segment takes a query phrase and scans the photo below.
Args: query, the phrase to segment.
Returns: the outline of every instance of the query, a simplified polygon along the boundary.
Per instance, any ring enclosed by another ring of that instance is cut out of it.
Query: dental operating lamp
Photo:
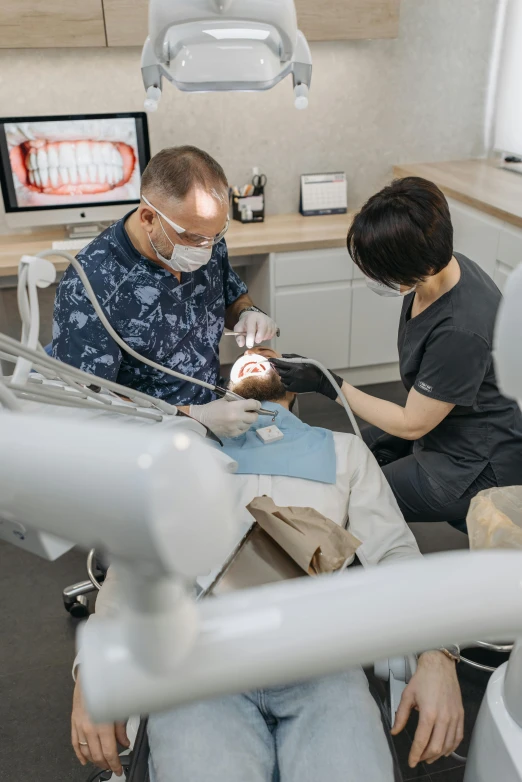
[[[307,108],[312,69],[311,53],[305,37],[298,28],[294,0],[149,0],[149,34],[143,46],[141,68],[143,81],[146,92],[145,109],[150,112],[157,109],[164,77],[182,91],[191,92],[220,91],[267,91],[291,74],[293,79],[294,102],[297,109]]]

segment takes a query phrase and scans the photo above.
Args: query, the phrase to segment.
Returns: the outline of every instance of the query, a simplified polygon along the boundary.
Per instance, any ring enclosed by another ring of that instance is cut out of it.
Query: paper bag
[[[481,491],[472,499],[466,519],[471,549],[496,549],[501,548],[522,549],[522,486],[493,488]]]
[[[261,528],[309,575],[317,575],[321,573],[331,573],[341,568],[355,553],[361,542],[349,532],[321,514],[313,508],[303,507],[278,507],[268,495],[254,499],[247,507]]]

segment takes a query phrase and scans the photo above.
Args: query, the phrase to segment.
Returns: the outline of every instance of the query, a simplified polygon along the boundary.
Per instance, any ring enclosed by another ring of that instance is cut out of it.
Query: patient
[[[391,756],[379,713],[361,667],[298,684],[271,688],[194,704],[149,717],[151,782],[279,782],[394,782]],[[252,431],[223,445],[238,462],[237,499],[248,518],[246,507],[256,496],[269,495],[278,506],[311,507],[336,523],[345,526],[361,542],[356,557],[366,566],[419,555],[417,545],[399,510],[394,497],[374,457],[358,437],[309,427],[290,413],[296,396],[286,391],[267,359],[275,352],[257,347],[238,360],[232,369],[230,387],[239,394],[260,400],[264,406],[278,411],[276,424],[284,434],[284,440],[264,446]],[[441,650],[421,653],[416,673],[404,691],[392,732],[397,735],[405,726],[412,709],[419,711],[419,720],[409,759],[411,767],[422,761],[430,763],[456,749],[463,737],[463,707],[454,663]],[[73,745],[80,762],[90,761],[121,774],[115,739],[127,744],[124,725],[93,725],[86,714],[77,677],[73,704],[72,725]],[[98,597],[97,612],[107,611],[111,578]],[[257,428],[271,424],[270,419],[260,417]]]

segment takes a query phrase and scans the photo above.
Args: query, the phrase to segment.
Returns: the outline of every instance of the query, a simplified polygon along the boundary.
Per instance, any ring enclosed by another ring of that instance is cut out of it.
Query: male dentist
[[[224,236],[228,227],[228,185],[223,169],[210,155],[194,147],[182,146],[163,150],[152,158],[142,176],[140,205],[93,240],[78,256],[95,292],[111,323],[122,339],[138,352],[160,364],[211,384],[217,384],[219,377],[219,342],[225,325],[238,332],[237,345],[250,347],[273,337],[278,327],[270,317],[255,307],[244,284],[230,266]],[[124,353],[107,332],[95,312],[77,273],[69,267],[58,287],[54,310],[52,351],[55,358],[94,374],[177,405],[219,435],[235,436],[247,430],[257,420],[260,403],[252,399],[239,401],[213,400],[211,392],[198,385],[182,381],[152,368]]]

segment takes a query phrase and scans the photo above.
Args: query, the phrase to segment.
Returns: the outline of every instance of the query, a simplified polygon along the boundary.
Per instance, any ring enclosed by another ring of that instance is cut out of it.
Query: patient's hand
[[[129,744],[124,723],[96,725],[90,719],[84,705],[79,679],[77,676],[73,699],[73,705],[71,721],[71,735],[74,752],[83,766],[89,761],[104,769],[111,769],[117,776],[121,776],[123,772],[118,753],[117,742],[128,748]]]
[[[417,670],[403,693],[391,735],[396,735],[405,727],[413,707],[419,711],[419,721],[409,757],[409,767],[414,767],[420,762],[432,763],[443,756],[447,756],[458,747],[463,738],[464,712],[455,663],[439,651],[423,653],[419,658]]]

